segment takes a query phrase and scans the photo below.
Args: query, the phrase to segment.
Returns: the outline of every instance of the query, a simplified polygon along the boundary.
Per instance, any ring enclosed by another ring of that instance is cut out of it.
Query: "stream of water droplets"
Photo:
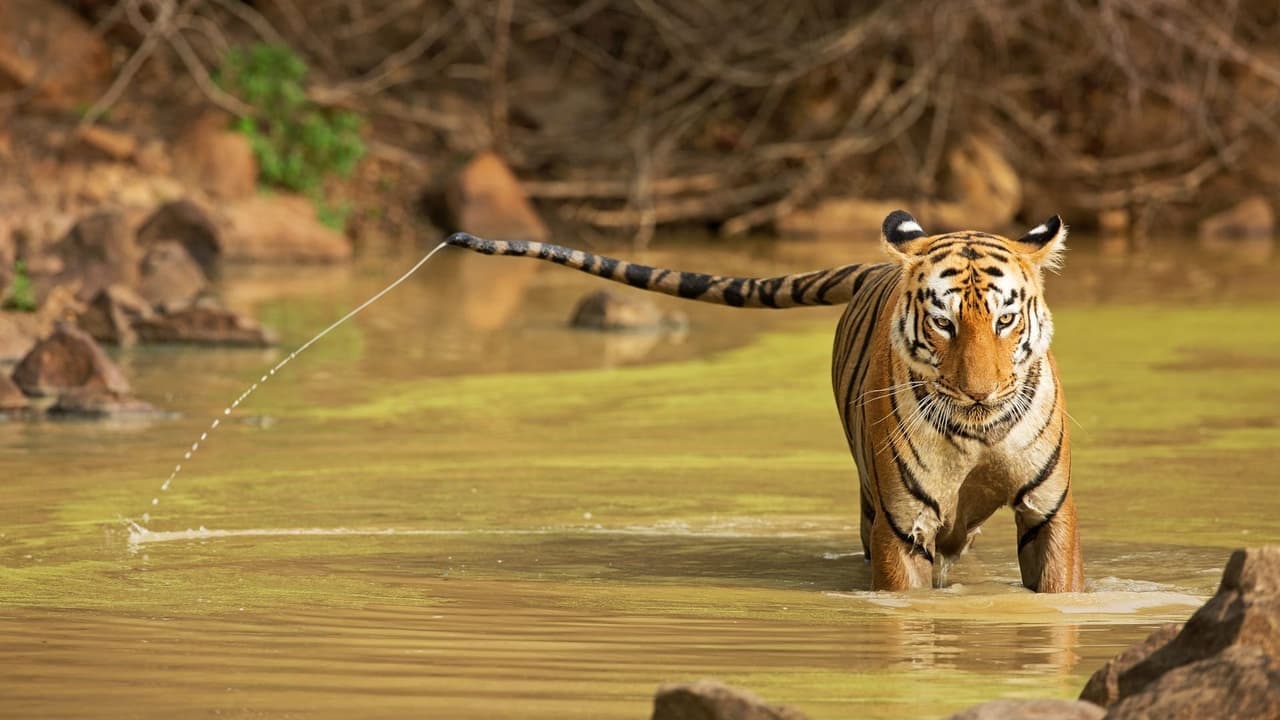
[[[372,304],[408,279],[447,244],[442,242],[427,253],[404,274],[294,350],[287,356],[277,363],[239,395],[230,405],[223,409],[221,416],[215,418],[210,425],[184,453],[181,462],[177,463],[165,481],[160,485],[159,493],[167,492],[183,467],[183,463],[190,461],[201,446],[220,425],[223,419],[227,417],[261,386],[296,357],[318,341]],[[150,523],[150,511],[142,513],[141,523],[126,519],[133,540],[151,533],[146,525]],[[154,507],[159,505],[161,495],[157,494],[151,500],[150,505]]]

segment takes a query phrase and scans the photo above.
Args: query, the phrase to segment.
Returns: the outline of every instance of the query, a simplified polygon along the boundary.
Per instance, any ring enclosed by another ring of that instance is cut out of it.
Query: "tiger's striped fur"
[[[1016,241],[976,231],[927,236],[911,216],[898,210],[883,223],[883,241],[893,263],[847,265],[819,271],[761,279],[716,276],[644,266],[547,243],[492,241],[457,232],[446,242],[486,254],[536,257],[645,290],[712,303],[742,307],[781,308],[847,303],[834,342],[832,378],[838,409],[860,478],[862,546],[872,565],[872,589],[895,590],[945,584],[948,566],[969,547],[983,522],[1003,504],[1015,510],[1018,556],[1024,586],[1042,592],[1079,591],[1083,586],[1083,570],[1070,481],[1069,434],[1059,381],[1051,353],[1052,319],[1043,301],[1041,268],[1055,264],[1067,231],[1056,216]]]

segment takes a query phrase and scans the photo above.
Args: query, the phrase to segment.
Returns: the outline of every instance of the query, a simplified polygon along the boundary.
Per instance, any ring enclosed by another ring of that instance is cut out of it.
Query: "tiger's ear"
[[[914,256],[920,255],[927,246],[927,234],[915,218],[903,210],[895,210],[887,216],[882,226],[882,244],[888,254],[899,262],[904,262]]]
[[[1038,266],[1050,269],[1057,269],[1061,264],[1061,257],[1065,247],[1065,240],[1069,231],[1059,215],[1055,215],[1030,231],[1013,243],[1016,250],[1027,255]]]

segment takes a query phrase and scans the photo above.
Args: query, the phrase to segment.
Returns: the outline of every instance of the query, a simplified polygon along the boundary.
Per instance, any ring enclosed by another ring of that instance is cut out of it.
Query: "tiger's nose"
[[[995,394],[995,388],[984,389],[986,390],[966,389],[962,392],[970,399],[977,403],[982,402],[991,397]]]

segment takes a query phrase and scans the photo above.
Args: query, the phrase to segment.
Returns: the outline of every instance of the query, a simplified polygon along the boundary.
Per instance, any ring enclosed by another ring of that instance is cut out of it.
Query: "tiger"
[[[1071,484],[1069,427],[1057,366],[1049,347],[1055,326],[1044,298],[1044,270],[1059,268],[1068,228],[1057,214],[1015,240],[986,232],[968,231],[929,235],[909,213],[898,209],[887,216],[880,231],[887,262],[844,265],[823,270],[765,278],[722,276],[647,266],[550,243],[489,240],[460,231],[447,237],[446,244],[484,254],[538,258],[640,289],[703,302],[748,308],[846,305],[836,328],[832,359],[832,383],[837,408],[859,478],[861,546],[871,569],[871,590],[894,591],[946,586],[949,568],[971,546],[985,521],[1001,506],[1009,505],[1015,514],[1017,557],[1023,586],[1035,592],[1078,592],[1084,588],[1084,569]]]

